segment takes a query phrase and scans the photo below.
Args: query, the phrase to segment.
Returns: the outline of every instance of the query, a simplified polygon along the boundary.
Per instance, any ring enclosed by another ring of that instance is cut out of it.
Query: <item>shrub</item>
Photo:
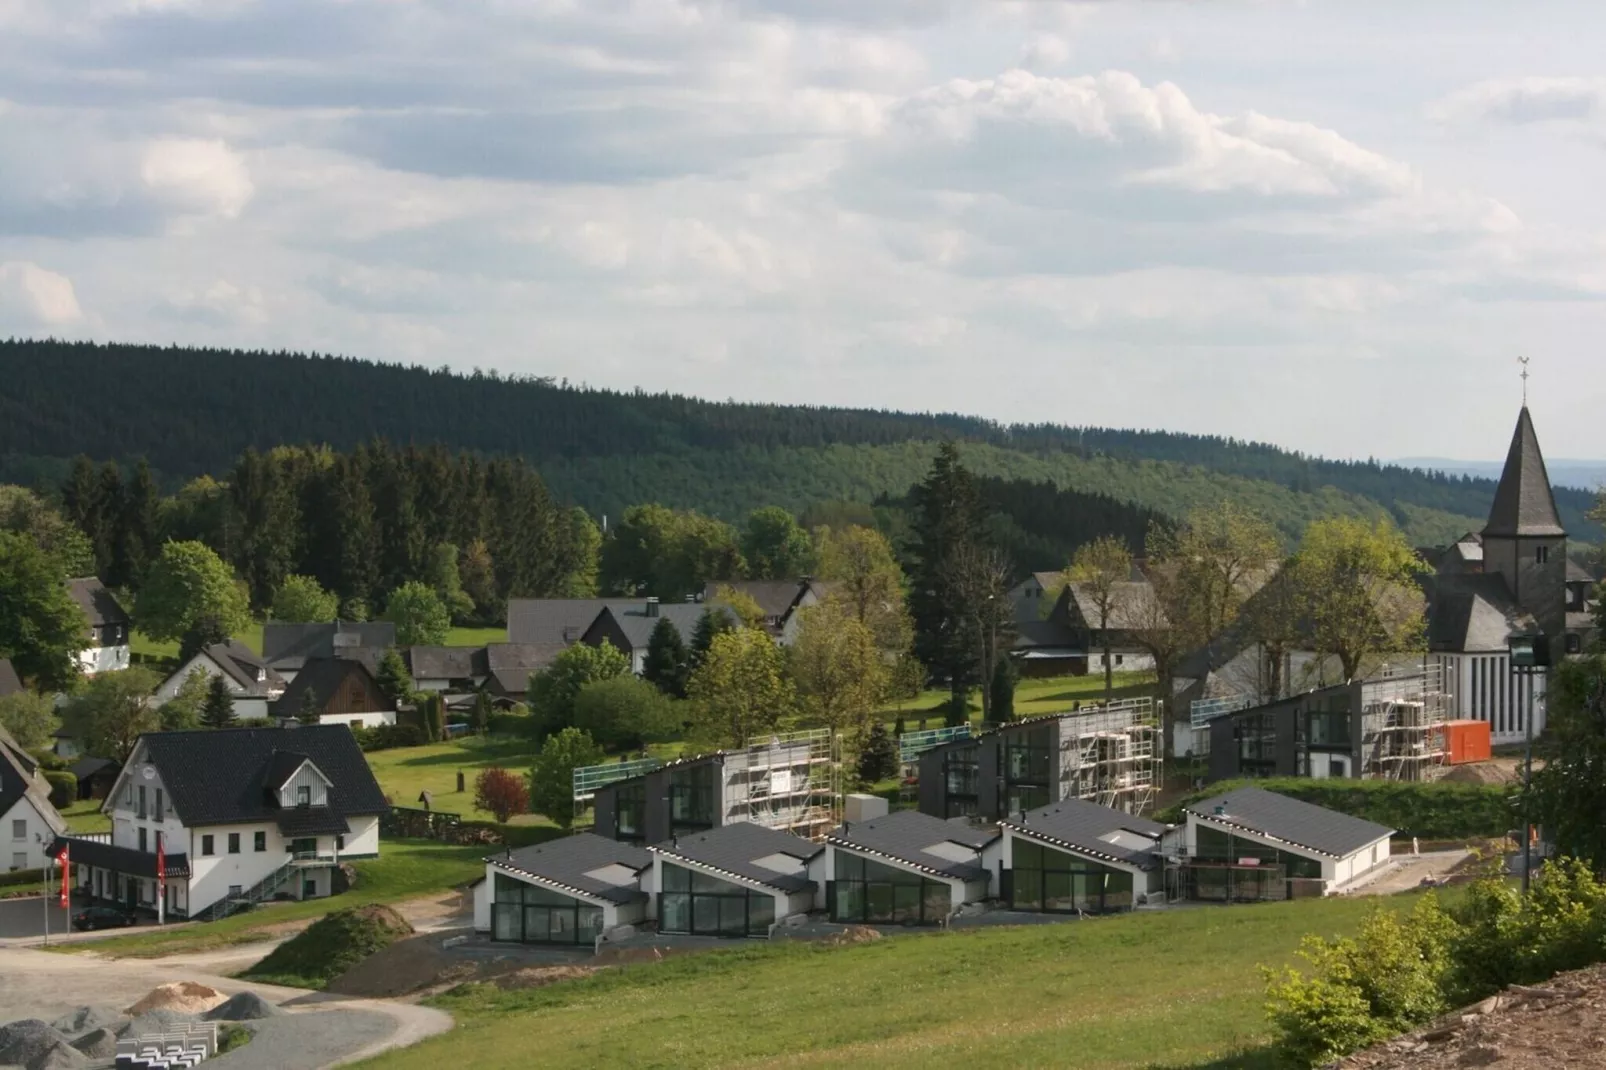
[[[50,786],[49,798],[51,805],[59,809],[67,807],[77,800],[78,790],[78,779],[71,772],[56,770],[46,770],[43,775]]]
[[[423,731],[415,724],[398,723],[394,725],[379,725],[371,728],[359,727],[352,729],[360,748],[367,752],[397,748],[421,746],[425,741]]]
[[[1190,795],[1156,817],[1163,821],[1179,821],[1181,808],[1248,784],[1396,829],[1401,836],[1433,840],[1501,836],[1513,825],[1514,814],[1502,786],[1452,783],[1290,778],[1218,782]]]
[[[505,824],[511,816],[527,812],[529,805],[529,791],[525,779],[500,767],[492,766],[483,770],[476,779],[475,808],[491,812],[499,823]]]
[[[534,719],[527,713],[511,711],[503,711],[490,715],[488,723],[488,732],[492,735],[507,735],[532,736],[536,734],[536,725]]]
[[[25,869],[0,873],[0,888],[15,887],[32,885],[37,887],[44,881],[44,872],[40,869]]]

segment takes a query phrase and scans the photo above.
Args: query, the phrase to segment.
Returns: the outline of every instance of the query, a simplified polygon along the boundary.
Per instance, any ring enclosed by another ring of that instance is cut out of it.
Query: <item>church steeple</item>
[[[1565,536],[1540,448],[1528,408],[1523,405],[1483,535],[1485,539],[1530,537],[1557,538]]]

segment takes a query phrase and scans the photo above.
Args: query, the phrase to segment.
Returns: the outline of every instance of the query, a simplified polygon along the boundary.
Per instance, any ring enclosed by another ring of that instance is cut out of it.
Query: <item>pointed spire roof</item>
[[[1483,531],[1484,537],[1549,536],[1565,536],[1542,455],[1527,405],[1521,410],[1504,469],[1499,482],[1487,524]]]

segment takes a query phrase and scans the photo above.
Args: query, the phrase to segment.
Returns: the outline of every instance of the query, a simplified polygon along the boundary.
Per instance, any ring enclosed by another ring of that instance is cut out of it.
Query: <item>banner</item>
[[[70,897],[71,870],[68,844],[64,842],[60,853],[58,857],[62,871],[59,904],[63,909],[69,907]]]
[[[166,873],[165,860],[165,850],[162,831],[157,831],[156,836],[157,911],[157,921],[159,925],[165,924]]]

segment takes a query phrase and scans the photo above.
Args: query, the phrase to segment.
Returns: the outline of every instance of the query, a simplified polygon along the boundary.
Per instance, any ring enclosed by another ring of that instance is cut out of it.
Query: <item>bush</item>
[[[1448,840],[1503,836],[1516,818],[1502,786],[1435,782],[1426,783],[1372,780],[1273,778],[1218,782],[1188,796],[1156,817],[1160,821],[1179,822],[1181,808],[1244,786],[1255,786],[1396,829],[1399,836],[1435,840]]]
[[[70,772],[58,770],[46,770],[43,775],[50,786],[49,799],[52,806],[61,809],[71,805],[78,797],[78,778]]]
[[[40,869],[24,869],[0,873],[0,888],[15,887],[31,885],[38,886],[44,881],[44,872]]]
[[[647,742],[670,739],[681,730],[681,717],[675,702],[648,681],[628,675],[587,682],[580,688],[573,701],[573,725],[586,732],[605,748],[637,749]]]
[[[301,933],[280,946],[241,976],[299,987],[320,989],[370,955],[414,933],[412,927],[393,909],[379,904],[335,911],[315,922]]]
[[[414,724],[399,723],[392,725],[379,725],[371,728],[359,727],[352,729],[360,748],[366,752],[390,749],[421,746],[425,741],[424,733],[420,727]]]
[[[536,726],[533,718],[527,713],[512,711],[501,711],[491,715],[488,721],[488,733],[492,735],[511,735],[533,737],[536,733]]]
[[[277,720],[269,717],[237,717],[232,720],[230,727],[239,728],[272,728],[277,726]]]

